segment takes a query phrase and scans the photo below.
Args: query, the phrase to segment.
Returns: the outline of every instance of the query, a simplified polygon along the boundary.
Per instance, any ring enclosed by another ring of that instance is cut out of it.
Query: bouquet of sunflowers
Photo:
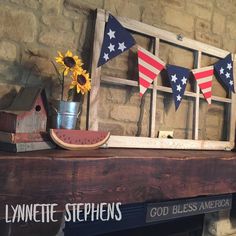
[[[58,51],[58,56],[54,58],[56,62],[59,66],[59,70],[56,65],[52,62],[57,73],[59,82],[61,87],[61,100],[63,100],[64,94],[65,79],[66,77],[70,77],[71,81],[68,91],[67,96],[67,101],[73,100],[75,94],[79,94],[81,96],[85,95],[91,88],[91,80],[87,71],[82,68],[83,63],[79,57],[72,54],[72,52],[68,50],[64,56],[62,53]]]

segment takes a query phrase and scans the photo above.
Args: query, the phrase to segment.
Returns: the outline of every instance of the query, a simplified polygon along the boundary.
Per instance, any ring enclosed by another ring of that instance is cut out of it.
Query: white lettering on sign
[[[148,204],[147,209],[146,222],[158,221],[163,220],[174,218],[182,217],[200,214],[204,214],[204,213],[217,211],[231,208],[232,202],[232,196],[230,195],[226,195],[222,196],[218,196],[202,198],[188,199],[186,200],[172,201],[164,203],[164,202],[153,204]]]

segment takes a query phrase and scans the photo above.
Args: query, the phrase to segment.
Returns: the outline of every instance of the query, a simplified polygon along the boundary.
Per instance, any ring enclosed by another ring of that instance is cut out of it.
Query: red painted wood
[[[4,111],[0,112],[0,131],[2,131],[12,133],[33,133],[44,132],[46,131],[47,117],[46,109],[44,104],[42,94],[41,96],[40,94],[34,103],[31,110],[29,111]],[[36,106],[37,108],[41,107],[39,111],[37,111]]]

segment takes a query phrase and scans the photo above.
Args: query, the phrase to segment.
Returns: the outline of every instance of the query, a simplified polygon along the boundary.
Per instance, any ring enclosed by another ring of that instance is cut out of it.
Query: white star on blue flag
[[[232,59],[231,54],[228,54],[224,59],[220,60],[216,63],[215,62],[214,68],[217,73],[218,77],[229,90],[230,91],[235,92],[234,90],[234,86],[233,69],[233,63]]]
[[[135,43],[135,41],[131,34],[110,14],[109,15],[108,21],[106,24],[103,42],[102,45],[101,51],[98,63],[98,67],[104,64],[111,59],[122,53],[132,47]]]
[[[175,105],[176,110],[177,110],[182,100],[185,90],[188,78],[190,74],[190,70],[182,67],[172,65],[168,65],[166,66],[168,75],[170,82],[172,88]]]

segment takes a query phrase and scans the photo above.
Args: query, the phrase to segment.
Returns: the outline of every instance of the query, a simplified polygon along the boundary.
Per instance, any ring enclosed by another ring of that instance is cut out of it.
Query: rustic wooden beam
[[[204,195],[215,195],[236,192],[236,153],[232,152],[218,151],[145,150],[143,149],[98,149],[100,150],[82,151],[73,151],[51,150],[17,154],[5,153],[0,153],[0,218],[4,218],[5,212],[5,204],[56,203],[60,204],[58,210],[63,211],[65,203],[104,202],[119,202],[124,203],[154,202],[164,200],[193,197]]]

